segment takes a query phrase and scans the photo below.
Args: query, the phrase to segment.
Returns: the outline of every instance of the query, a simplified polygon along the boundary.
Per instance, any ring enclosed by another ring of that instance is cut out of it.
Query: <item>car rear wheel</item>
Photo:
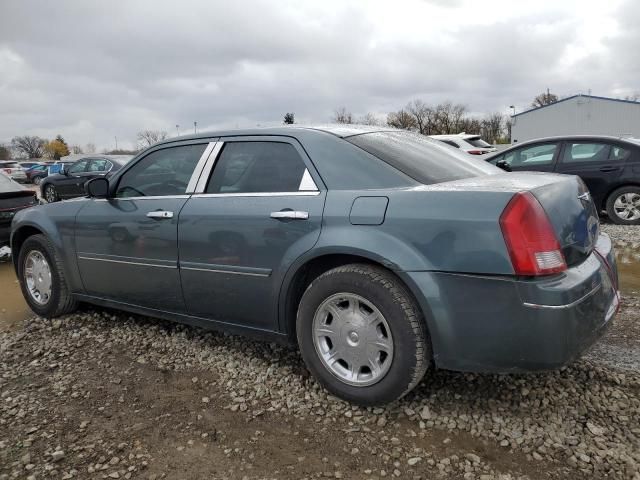
[[[55,317],[75,310],[77,303],[72,297],[63,272],[62,263],[50,241],[43,235],[35,235],[28,238],[23,244],[18,255],[18,277],[23,295],[31,309],[38,315],[46,317]]]
[[[640,188],[633,186],[626,186],[618,189],[611,193],[607,200],[606,209],[609,217],[611,221],[617,224],[628,225],[636,225],[640,224]]]
[[[430,361],[431,353],[425,322],[413,298],[401,282],[390,272],[380,267],[364,264],[350,264],[333,269],[316,278],[308,287],[300,302],[297,318],[297,336],[302,356],[308,368],[322,386],[338,397],[365,406],[389,403],[405,395],[422,379]]]
[[[59,197],[57,192],[54,186],[50,184],[45,186],[44,194],[45,200],[49,203],[53,203],[59,200]]]

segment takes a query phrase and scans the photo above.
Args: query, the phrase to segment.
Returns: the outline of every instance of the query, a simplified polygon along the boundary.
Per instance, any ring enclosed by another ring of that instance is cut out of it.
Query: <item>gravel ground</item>
[[[157,320],[102,310],[87,310],[55,320],[29,319],[17,330],[0,334],[0,479],[143,478],[236,479],[281,478],[459,478],[483,480],[529,478],[614,478],[640,480],[640,370],[603,354],[617,349],[638,349],[640,338],[638,324],[640,297],[627,296],[619,316],[600,346],[584,359],[562,370],[540,374],[500,376],[431,371],[413,393],[387,408],[357,408],[326,394],[309,375],[295,349],[214,333]],[[618,241],[637,235],[609,225],[604,228]]]

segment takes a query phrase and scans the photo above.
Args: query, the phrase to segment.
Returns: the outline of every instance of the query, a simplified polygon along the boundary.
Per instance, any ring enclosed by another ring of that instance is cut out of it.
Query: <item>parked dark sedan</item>
[[[40,185],[42,196],[49,204],[64,199],[79,197],[85,195],[84,185],[87,181],[97,177],[108,177],[114,174],[132,158],[131,156],[113,156],[103,157],[95,155],[80,159],[71,164],[64,164],[60,173],[47,176],[41,180]]]
[[[598,209],[607,213],[612,222],[619,224],[640,224],[640,140],[603,136],[565,136],[538,139],[515,145],[508,149],[487,158],[490,163],[507,166],[513,171],[539,171],[578,175],[586,184]]]
[[[27,181],[36,185],[40,184],[42,180],[48,176],[48,170],[49,166],[45,164],[38,164],[40,165],[35,165],[30,168],[25,172],[27,179]]]
[[[144,151],[109,179],[99,177],[87,183],[88,198],[45,205],[19,213],[13,222],[12,249],[17,275],[27,302],[38,315],[54,317],[74,310],[80,301],[266,339],[296,342],[311,373],[333,394],[365,406],[393,401],[411,390],[431,366],[464,371],[509,372],[554,368],[573,360],[605,331],[618,306],[616,266],[610,239],[599,232],[598,215],[582,181],[574,176],[533,173],[509,173],[421,135],[402,131],[351,126],[315,128],[286,127],[206,133],[164,141]]]
[[[0,172],[0,246],[8,244],[10,235],[10,226],[15,213],[21,210],[38,204],[38,200],[36,194],[16,182],[4,174]]]

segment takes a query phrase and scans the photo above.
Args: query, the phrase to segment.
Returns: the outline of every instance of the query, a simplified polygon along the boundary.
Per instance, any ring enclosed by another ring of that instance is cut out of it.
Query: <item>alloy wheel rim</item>
[[[388,372],[392,363],[394,350],[392,333],[388,323],[380,311],[368,300],[358,295],[349,293],[337,293],[324,300],[317,309],[314,316],[312,329],[315,348],[322,363],[331,373],[345,383],[354,386],[368,386],[379,382]]]
[[[617,197],[614,203],[614,210],[617,216],[622,219],[627,221],[631,221],[640,219],[640,194],[636,193],[628,192]]]
[[[51,203],[55,202],[55,192],[54,187],[50,186],[49,185],[46,189],[46,198],[47,202]]]
[[[30,296],[38,305],[45,305],[51,299],[52,285],[52,281],[51,270],[48,262],[44,256],[40,251],[34,250],[28,253],[25,259],[24,268],[24,279]]]

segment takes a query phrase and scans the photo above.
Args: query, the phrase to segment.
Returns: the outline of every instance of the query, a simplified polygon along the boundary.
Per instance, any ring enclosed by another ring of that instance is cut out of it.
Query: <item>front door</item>
[[[164,311],[183,313],[185,311],[178,268],[177,229],[179,213],[188,199],[187,186],[199,160],[206,150],[207,142],[168,147],[164,144],[140,159],[112,179],[112,197],[107,199],[90,199],[77,215],[76,248],[79,268],[86,293],[93,296]]]
[[[61,178],[56,181],[56,189],[60,198],[67,198],[73,196],[77,196],[80,186],[84,184],[85,180],[86,171],[90,162],[90,159],[82,159],[65,168],[65,173],[61,175]]]
[[[277,137],[250,139],[234,138],[218,142],[200,179],[200,187],[186,204],[180,215],[179,234],[180,270],[187,309],[191,315],[267,330],[276,330],[278,298],[284,275],[292,262],[315,244],[320,234],[325,193],[317,188],[319,182],[305,153],[294,140]]]
[[[521,148],[510,151],[499,157],[497,160],[503,160],[511,166],[512,171],[545,171],[549,172],[553,171],[555,162],[557,157],[559,142],[545,142],[524,146]]]

